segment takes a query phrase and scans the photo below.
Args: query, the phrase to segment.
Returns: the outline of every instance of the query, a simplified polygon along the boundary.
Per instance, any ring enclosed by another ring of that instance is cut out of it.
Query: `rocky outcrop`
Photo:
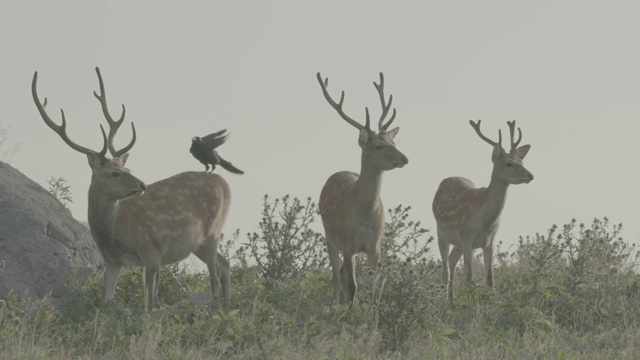
[[[45,189],[8,164],[0,162],[0,298],[4,297],[6,293],[12,290],[16,295],[27,298],[38,299],[50,293],[54,303],[61,303],[70,294],[64,283],[74,268],[78,274],[82,274],[99,265],[102,259],[87,228],[72,217],[71,213],[51,194]]]

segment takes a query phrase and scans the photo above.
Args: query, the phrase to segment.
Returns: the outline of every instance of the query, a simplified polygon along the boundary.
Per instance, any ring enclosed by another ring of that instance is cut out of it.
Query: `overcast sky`
[[[477,137],[468,121],[481,119],[484,133],[493,138],[500,128],[506,136],[508,120],[516,119],[523,132],[522,144],[533,145],[523,164],[536,176],[534,182],[510,187],[498,239],[513,245],[519,236],[545,231],[550,225],[567,223],[572,217],[586,223],[603,216],[624,224],[626,240],[640,241],[638,137],[640,133],[640,49],[638,45],[640,2],[582,1],[484,1],[480,2],[384,1],[201,1],[14,1],[0,4],[0,121],[8,130],[8,145],[22,143],[22,149],[5,160],[43,186],[52,175],[66,178],[73,194],[72,213],[80,220],[86,220],[90,170],[85,156],[68,148],[40,119],[29,90],[34,70],[39,72],[38,93],[49,98],[49,114],[59,123],[59,108],[66,110],[69,137],[86,147],[99,148],[102,142],[98,125],[105,122],[93,91],[99,89],[94,67],[101,68],[111,112],[118,115],[123,102],[128,111],[115,143],[122,148],[131,138],[129,122],[134,121],[139,137],[129,156],[128,169],[148,184],[184,171],[204,169],[189,153],[190,138],[226,128],[233,134],[219,153],[247,174],[239,176],[219,170],[231,186],[234,201],[224,232],[256,230],[263,194],[318,198],[325,180],[337,170],[360,171],[358,132],[341,119],[327,103],[315,78],[318,71],[330,79],[329,90],[337,99],[340,90],[346,90],[345,111],[361,122],[367,105],[376,119],[381,108],[373,84],[384,71],[387,94],[393,94],[400,130],[395,144],[409,159],[408,166],[385,173],[381,196],[386,206],[412,205],[412,216],[436,234],[431,202],[440,181],[447,176],[464,176],[479,186],[488,186],[492,167],[490,146]]]

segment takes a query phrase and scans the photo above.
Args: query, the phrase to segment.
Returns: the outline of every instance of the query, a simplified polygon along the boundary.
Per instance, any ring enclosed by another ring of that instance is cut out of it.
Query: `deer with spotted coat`
[[[493,169],[489,186],[485,188],[476,188],[470,180],[460,177],[445,178],[440,184],[433,201],[432,206],[437,225],[438,244],[442,260],[443,279],[449,300],[453,300],[453,283],[454,271],[458,261],[463,255],[466,284],[471,283],[473,250],[481,248],[483,252],[486,285],[491,288],[493,284],[492,260],[494,241],[499,226],[500,216],[505,204],[508,186],[512,184],[528,183],[533,180],[533,176],[524,166],[522,161],[530,149],[530,145],[518,146],[522,137],[522,131],[518,128],[518,140],[514,142],[515,120],[507,122],[510,130],[511,146],[508,154],[501,145],[502,138],[500,129],[498,143],[483,135],[480,129],[480,119],[476,123],[469,121],[479,137],[493,147],[492,157]],[[453,248],[449,254],[450,244]]]
[[[319,72],[317,77],[325,98],[344,120],[359,131],[358,143],[362,150],[360,174],[348,171],[341,171],[330,176],[322,189],[319,201],[319,208],[325,232],[328,252],[332,269],[333,302],[338,304],[341,287],[349,307],[353,307],[357,288],[355,273],[356,258],[359,253],[366,253],[369,266],[376,266],[380,259],[380,248],[385,226],[384,208],[380,196],[383,171],[404,167],[408,162],[408,158],[397,149],[393,141],[400,128],[388,129],[397,114],[394,107],[390,120],[384,122],[392,105],[392,95],[387,103],[384,94],[384,77],[380,72],[380,84],[374,83],[382,105],[382,114],[378,123],[378,134],[370,128],[370,119],[367,107],[365,126],[352,119],[343,110],[344,90],[338,103],[333,100],[327,91],[328,79],[323,80]],[[339,251],[343,253],[343,265],[340,265]]]
[[[77,144],[67,136],[65,114],[61,109],[62,124],[58,126],[46,112],[47,99],[41,102],[37,93],[37,71],[33,74],[32,95],[42,119],[71,148],[87,156],[92,173],[88,196],[88,220],[92,236],[106,263],[102,293],[103,303],[113,299],[122,266],[128,265],[144,267],[144,280],[146,297],[145,304],[152,308],[156,302],[161,266],[182,260],[192,253],[205,263],[209,269],[211,290],[215,300],[219,292],[221,278],[224,298],[227,305],[230,300],[230,271],[229,262],[217,252],[220,235],[230,207],[231,197],[229,185],[220,175],[200,172],[184,172],[147,186],[124,167],[128,158],[128,152],[136,142],[135,128],[132,122],[132,139],[128,145],[118,151],[113,147],[113,140],[119,127],[124,121],[125,109],[123,104],[120,119],[115,121],[108,111],[105,89],[100,71],[96,68],[101,94],[94,92],[109,126],[108,137],[100,124],[104,143],[101,151],[95,151]],[[106,158],[107,148],[114,159]]]

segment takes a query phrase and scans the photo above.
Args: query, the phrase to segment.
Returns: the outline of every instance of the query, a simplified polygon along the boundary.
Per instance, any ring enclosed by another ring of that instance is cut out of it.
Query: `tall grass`
[[[114,301],[104,306],[99,304],[101,276],[99,270],[85,278],[74,277],[68,282],[75,298],[57,309],[46,299],[27,304],[11,294],[0,303],[0,352],[4,358],[21,359],[79,358],[88,359],[205,359],[218,358],[259,359],[272,358],[355,359],[487,359],[506,358],[529,359],[640,359],[640,288],[637,270],[638,251],[621,237],[622,226],[605,219],[595,219],[589,224],[579,224],[576,220],[521,239],[509,249],[496,248],[495,288],[491,290],[482,285],[482,257],[473,265],[478,285],[466,286],[463,281],[456,281],[456,298],[449,304],[442,288],[441,263],[431,255],[429,231],[413,220],[410,207],[390,208],[380,267],[369,270],[363,261],[359,263],[357,305],[351,310],[345,305],[331,304],[331,284],[322,235],[313,230],[312,224],[318,221],[314,202],[285,197],[273,200],[265,196],[262,217],[255,233],[248,233],[243,241],[237,231],[220,249],[234,259],[232,301],[230,308],[184,302],[180,305],[170,305],[195,293],[209,291],[206,274],[190,274],[177,265],[162,268],[159,308],[144,312],[140,268],[124,270]]]

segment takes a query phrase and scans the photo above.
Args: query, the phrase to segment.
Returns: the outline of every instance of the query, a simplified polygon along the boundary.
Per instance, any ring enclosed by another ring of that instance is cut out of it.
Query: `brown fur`
[[[150,306],[154,304],[159,284],[159,272],[161,265],[170,264],[182,260],[192,253],[206,263],[210,273],[210,282],[213,295],[218,296],[221,272],[223,276],[222,287],[226,303],[230,302],[230,274],[228,261],[216,253],[222,228],[227,216],[231,200],[229,185],[220,175],[197,172],[185,172],[149,185],[144,194],[130,197],[126,196],[131,183],[135,184],[137,179],[127,172],[119,158],[104,164],[90,160],[94,173],[89,192],[89,222],[94,238],[105,258],[106,267],[103,291],[103,302],[113,298],[121,267],[125,265],[143,266],[145,270],[145,288]],[[120,200],[109,200],[104,194],[118,185],[123,189]],[[107,175],[117,170],[122,171],[117,184]]]
[[[449,299],[453,299],[453,277],[455,268],[461,256],[464,256],[465,274],[466,282],[471,283],[473,250],[482,248],[485,268],[485,279],[487,286],[493,287],[492,259],[493,249],[493,242],[499,226],[500,216],[505,204],[508,186],[512,184],[528,183],[533,179],[533,175],[523,166],[522,161],[531,146],[525,145],[515,150],[512,138],[512,152],[506,153],[499,143],[495,143],[492,158],[494,164],[490,183],[487,188],[476,188],[470,180],[459,177],[446,178],[441,182],[433,200],[432,207],[437,225],[438,241],[443,267],[443,279]],[[449,252],[450,244],[454,248]],[[510,123],[510,128],[516,125]],[[479,121],[477,125],[479,130]]]
[[[104,143],[102,150],[98,152],[77,144],[66,135],[66,119],[62,110],[62,124],[58,125],[50,118],[45,109],[48,100],[41,102],[37,93],[37,71],[32,79],[32,95],[37,108],[46,125],[59,135],[64,142],[73,149],[86,155],[92,170],[92,175],[88,199],[88,219],[92,235],[106,263],[102,296],[104,303],[113,298],[122,265],[136,265],[145,267],[145,289],[150,307],[154,304],[159,282],[159,272],[161,265],[177,262],[193,253],[208,265],[211,288],[214,298],[219,292],[221,273],[223,291],[226,302],[230,302],[230,271],[228,261],[217,253],[218,242],[230,205],[230,190],[226,181],[217,175],[192,172],[182,173],[148,186],[131,174],[124,166],[128,158],[128,150],[132,148],[136,140],[135,128],[132,123],[132,139],[128,145],[118,151],[113,147],[113,139],[124,120],[125,112],[124,105],[119,120],[114,120],[108,109],[104,84],[99,69],[95,68],[99,81],[100,93],[93,93],[100,103],[109,127],[108,137],[101,125]],[[112,161],[106,158],[107,148],[113,157]]]
[[[397,149],[393,141],[400,128],[387,129],[395,118],[396,112],[394,108],[389,121],[384,122],[391,108],[392,96],[386,101],[384,94],[384,77],[380,72],[380,83],[373,83],[379,95],[382,107],[382,113],[378,123],[378,134],[371,130],[369,112],[366,108],[366,122],[364,127],[343,112],[344,91],[338,103],[332,99],[327,90],[328,79],[323,80],[319,72],[317,78],[325,98],[344,120],[359,130],[359,145],[362,149],[360,174],[344,171],[333,174],[326,182],[320,195],[319,208],[325,230],[328,252],[332,268],[333,300],[336,304],[339,300],[340,287],[351,308],[353,306],[357,287],[355,276],[356,256],[360,253],[366,253],[370,267],[377,265],[380,258],[380,246],[385,227],[384,210],[380,197],[380,191],[383,171],[401,167],[408,163],[408,158]],[[343,263],[340,267],[339,252],[343,252]]]

